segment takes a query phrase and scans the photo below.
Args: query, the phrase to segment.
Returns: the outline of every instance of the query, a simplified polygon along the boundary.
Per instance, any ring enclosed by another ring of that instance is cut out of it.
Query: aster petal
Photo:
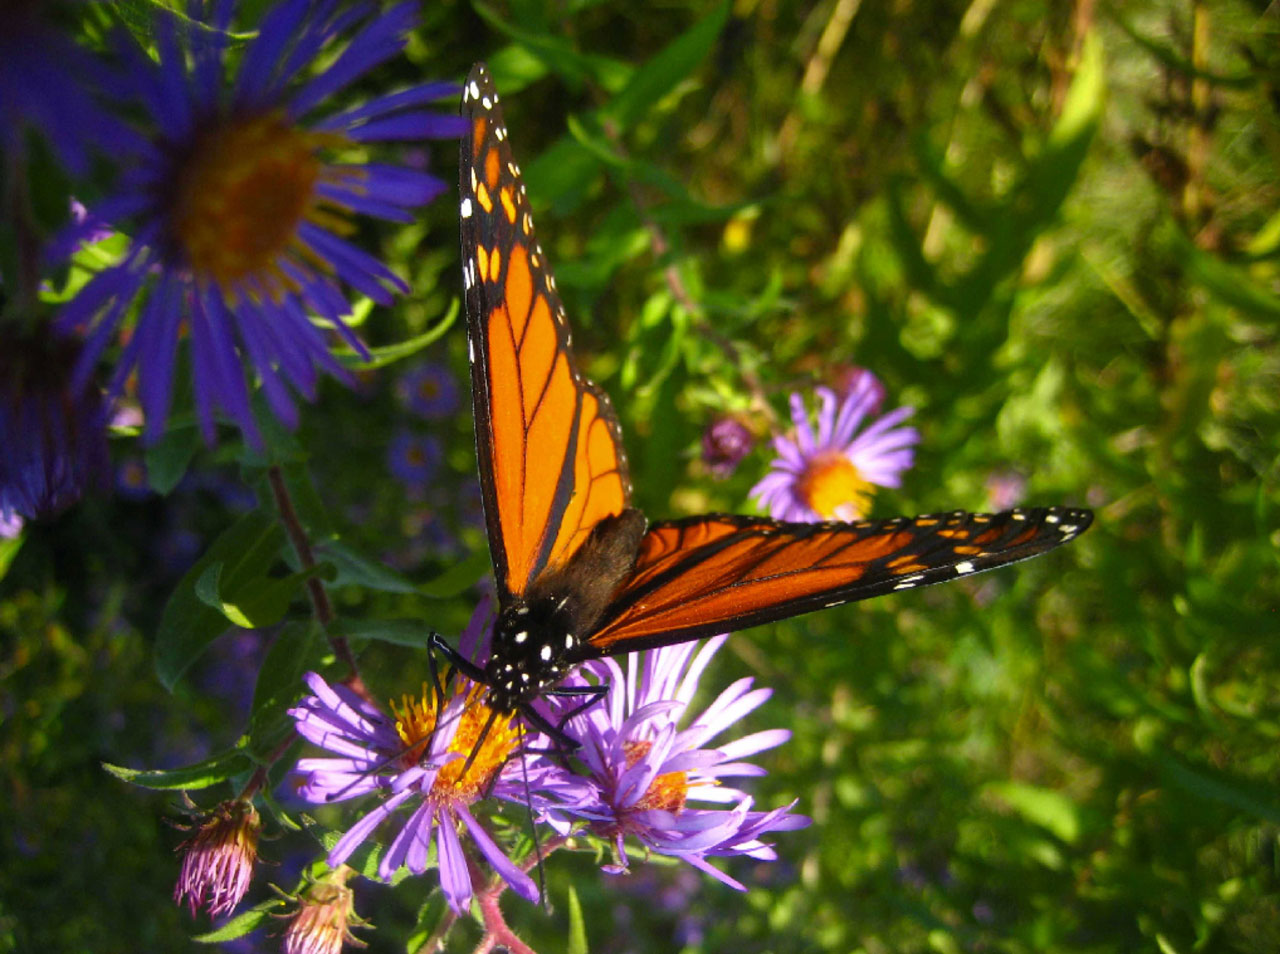
[[[272,7],[261,22],[256,36],[247,49],[241,64],[234,91],[234,101],[243,105],[256,104],[264,97],[270,85],[273,74],[285,48],[302,22],[311,0],[286,0]]]
[[[420,874],[426,870],[435,818],[435,808],[429,801],[425,801],[412,814],[409,819],[396,835],[379,864],[378,874],[383,880],[390,881],[398,869],[404,864],[412,874]]]
[[[441,886],[449,907],[458,914],[464,914],[469,907],[472,896],[472,884],[464,853],[452,819],[442,819],[438,827],[437,852],[437,862],[439,867]]]
[[[399,113],[371,120],[347,132],[346,136],[355,142],[364,143],[381,142],[414,141],[429,139],[456,139],[466,131],[465,121],[460,117],[418,110]]]
[[[375,257],[328,232],[308,222],[303,222],[298,229],[298,238],[314,252],[332,265],[341,278],[380,304],[389,305],[393,302],[392,296],[383,283],[402,293],[409,291],[407,284]]]
[[[695,855],[684,857],[683,860],[729,887],[741,892],[746,892],[746,886],[714,866]]]
[[[786,729],[774,729],[762,731],[741,737],[721,745],[720,750],[726,758],[739,758],[752,755],[779,746],[791,738],[792,733]]]
[[[407,40],[405,35],[417,20],[416,4],[410,0],[384,11],[360,30],[330,67],[312,79],[291,99],[290,114],[300,118],[321,102],[348,85],[380,63],[392,57],[403,48]]]
[[[828,448],[832,446],[833,427],[836,417],[837,400],[833,391],[826,387],[816,387],[815,392],[819,398],[820,406],[817,417],[817,448]]]
[[[507,857],[480,823],[476,821],[464,805],[459,804],[455,808],[456,813],[464,822],[472,839],[496,873],[522,897],[533,903],[539,903],[540,893],[536,883]]]
[[[319,131],[345,131],[363,120],[381,116],[414,106],[419,106],[446,98],[455,99],[461,94],[461,85],[448,81],[428,82],[408,89],[375,97],[363,103],[333,114],[313,124],[312,128]]]
[[[371,834],[384,821],[409,797],[410,793],[406,792],[391,797],[362,818],[339,839],[327,856],[327,863],[334,868],[344,863]]]
[[[816,448],[807,408],[800,393],[793,392],[790,398],[791,416],[796,434],[795,443],[801,454],[806,457],[813,454]]]

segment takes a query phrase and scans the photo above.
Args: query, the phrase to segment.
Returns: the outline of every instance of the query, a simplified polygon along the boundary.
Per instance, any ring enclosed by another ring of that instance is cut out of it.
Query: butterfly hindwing
[[[643,539],[635,572],[605,610],[599,626],[581,652],[584,658],[658,646],[770,622],[820,608],[943,582],[1029,558],[1069,541],[1087,528],[1093,517],[1089,511],[1066,508],[1028,508],[988,514],[962,512],[843,524],[786,523],[757,517],[711,515],[654,524]]]
[[[471,123],[470,134],[462,138],[460,179],[462,249],[477,447],[486,524],[501,598],[524,594],[537,575],[561,564],[577,550],[600,520],[620,513],[628,506],[630,489],[617,421],[605,394],[579,374],[570,345],[570,334],[550,270],[535,234],[528,200],[508,143],[506,127],[491,78],[481,63],[469,75],[463,94],[463,113]]]

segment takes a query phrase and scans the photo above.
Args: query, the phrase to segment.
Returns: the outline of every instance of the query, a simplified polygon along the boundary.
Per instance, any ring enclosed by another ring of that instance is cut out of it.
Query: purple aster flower
[[[1004,469],[990,472],[985,479],[984,484],[988,499],[988,505],[994,510],[1000,511],[1013,508],[1022,502],[1025,497],[1027,485],[1026,477],[1013,470]]]
[[[822,386],[815,389],[821,403],[815,435],[803,397],[795,392],[791,396],[791,412],[795,430],[794,440],[779,435],[773,442],[778,455],[769,472],[750,492],[775,519],[815,522],[833,519],[851,521],[866,516],[875,486],[899,487],[902,472],[911,466],[919,434],[914,428],[896,426],[914,412],[910,407],[901,407],[873,421],[859,433],[871,407],[878,401],[875,376],[863,376],[840,402],[833,391]]]
[[[396,385],[397,395],[407,410],[428,419],[440,419],[456,413],[460,406],[459,391],[456,380],[446,365],[434,362],[424,362],[400,377]]]
[[[0,5],[0,128],[0,153],[15,155],[24,152],[24,136],[29,130],[45,138],[55,155],[72,173],[83,174],[87,171],[89,148],[116,147],[134,141],[132,133],[96,103],[92,91],[108,91],[115,85],[112,77],[89,53],[72,42],[52,20],[61,12],[69,17],[76,4],[40,2],[36,0],[8,0]]]
[[[418,435],[408,431],[398,431],[388,446],[388,466],[394,477],[411,490],[420,490],[435,474],[443,455],[440,443],[435,437],[428,435]]]
[[[17,538],[21,533],[25,523],[22,517],[15,513],[6,514],[0,510],[0,540],[11,540]]]
[[[181,844],[177,850],[183,855],[181,870],[174,892],[175,903],[181,905],[185,899],[193,916],[202,907],[215,918],[232,912],[248,890],[257,853],[257,845],[261,824],[258,814],[250,802],[231,800],[223,803],[205,816],[193,836]]]
[[[0,483],[0,517],[16,514],[28,519],[54,515],[76,502],[88,487],[109,484],[110,466],[106,440],[107,410],[99,392],[93,387],[73,388],[72,373],[79,350],[75,344],[39,332],[34,335],[12,337],[0,351]]]
[[[582,745],[576,754],[588,769],[592,797],[550,810],[549,818],[564,828],[571,817],[585,820],[592,832],[613,842],[617,862],[604,870],[618,872],[627,869],[626,837],[634,837],[649,850],[679,858],[734,888],[745,891],[744,886],[709,863],[708,858],[744,855],[758,860],[772,860],[776,853],[759,838],[766,833],[806,827],[810,819],[789,813],[794,803],[768,812],[751,811],[752,798],[726,783],[726,779],[764,775],[763,769],[739,760],[783,743],[791,734],[782,728],[759,732],[710,748],[706,744],[763,703],[772,691],[753,688],[750,677],[734,682],[697,718],[684,719],[702,673],[728,636],[718,636],[700,648],[691,642],[628,656],[626,674],[614,658],[590,661],[566,685],[607,684],[607,698],[569,720],[568,734]],[[722,807],[694,807],[699,802]]]
[[[716,419],[704,432],[702,440],[702,454],[704,463],[713,476],[722,479],[728,477],[751,449],[754,443],[753,435],[742,421],[732,416],[723,416]]]
[[[403,864],[415,875],[426,870],[431,844],[435,843],[442,890],[453,911],[466,912],[474,889],[458,829],[459,822],[496,872],[521,896],[535,902],[540,894],[532,879],[511,861],[469,810],[471,805],[487,795],[527,805],[526,791],[532,793],[534,810],[546,810],[549,794],[571,792],[578,785],[566,771],[539,756],[515,756],[522,732],[511,716],[493,712],[484,703],[486,688],[456,677],[441,700],[425,685],[421,698],[404,697],[389,716],[344,686],[330,684],[311,672],[305,678],[312,693],[291,710],[299,734],[335,756],[300,759],[296,769],[305,777],[298,793],[309,802],[325,804],[373,793],[384,795],[383,801],[346,832],[327,856],[331,868],[341,864],[402,806],[413,810],[379,862],[378,876],[388,880]],[[474,660],[487,621],[487,604],[481,604],[461,641],[461,651]]]
[[[464,127],[459,117],[430,112],[427,104],[457,92],[453,83],[426,83],[325,114],[320,107],[402,49],[416,20],[416,3],[403,2],[371,14],[372,6],[284,0],[268,11],[251,43],[233,50],[228,36],[235,3],[219,0],[208,23],[179,34],[174,17],[160,16],[155,27],[159,62],[130,46],[124,83],[158,130],[126,167],[119,193],[92,211],[98,217],[132,233],[132,242],[119,263],[95,275],[66,307],[59,326],[88,332],[80,373],[86,376],[128,314],[137,312],[110,386],[115,392],[136,369],[147,441],[161,435],[172,397],[178,343],[184,332],[189,339],[198,419],[206,441],[213,442],[215,411],[227,413],[254,443],[259,441],[242,362],[250,362],[273,414],[292,427],[298,419],[290,388],[313,400],[320,370],[350,383],[351,377],[329,350],[329,328],[364,358],[369,352],[342,319],[352,310],[340,282],[383,305],[408,286],[384,264],[345,239],[360,214],[402,223],[447,187],[443,181],[423,171],[396,165],[343,161],[342,153],[380,143],[458,136]]]

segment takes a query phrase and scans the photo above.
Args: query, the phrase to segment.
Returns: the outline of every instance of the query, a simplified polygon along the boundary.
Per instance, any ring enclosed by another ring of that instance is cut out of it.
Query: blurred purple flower
[[[111,471],[106,439],[108,411],[96,387],[73,387],[72,372],[80,349],[74,343],[56,340],[43,329],[33,335],[11,336],[0,351],[0,483],[0,516],[18,515],[30,519],[52,516],[75,503],[88,487],[109,485]]]
[[[879,418],[858,433],[877,398],[874,376],[864,376],[841,402],[828,387],[815,388],[820,404],[815,435],[802,395],[791,394],[791,413],[795,431],[794,439],[778,436],[773,441],[778,455],[769,472],[750,492],[775,519],[796,521],[857,520],[867,515],[875,486],[899,487],[902,473],[912,465],[914,452],[911,447],[920,440],[915,428],[896,426],[914,412],[910,407],[901,407]]]
[[[116,91],[115,79],[85,50],[73,43],[53,21],[60,9],[69,14],[75,4],[10,0],[0,7],[0,143],[0,154],[21,155],[25,148],[24,136],[31,130],[44,138],[59,161],[70,171],[82,176],[87,171],[89,149],[117,148],[136,140],[130,131],[96,103],[91,91],[108,93]]]
[[[612,840],[616,859],[605,871],[624,872],[629,864],[624,840],[633,836],[651,851],[676,857],[740,891],[744,886],[710,864],[707,858],[743,855],[769,861],[777,856],[759,836],[808,826],[810,819],[789,813],[794,803],[768,812],[751,811],[752,799],[740,790],[724,784],[725,778],[763,776],[764,770],[740,759],[782,744],[791,732],[781,729],[758,732],[708,749],[707,743],[761,705],[772,693],[766,689],[753,690],[750,677],[733,683],[687,729],[680,729],[704,669],[728,637],[719,635],[702,646],[686,643],[627,656],[627,674],[614,658],[589,661],[565,685],[607,684],[607,698],[570,719],[566,731],[581,747],[576,754],[586,766],[592,788],[588,800],[550,810],[549,817],[565,829],[568,818],[584,819],[593,833]],[[690,802],[720,804],[726,808],[691,807]],[[562,707],[581,704],[573,699],[559,702]]]
[[[1024,476],[1012,470],[1005,469],[989,473],[984,482],[988,500],[988,505],[992,510],[1001,511],[1016,507],[1024,500],[1028,481]]]
[[[143,500],[150,496],[152,492],[148,480],[145,462],[142,458],[135,456],[128,456],[116,468],[115,490],[118,495],[126,500],[137,501]]]
[[[867,368],[855,365],[843,365],[834,370],[832,377],[833,389],[841,397],[856,393],[869,393],[870,399],[865,411],[866,415],[870,417],[878,416],[887,398],[887,390],[877,376]]]
[[[718,418],[704,431],[702,439],[702,460],[713,476],[723,479],[729,476],[753,447],[754,439],[750,431],[742,421],[733,416],[723,416]]]
[[[393,476],[410,490],[419,491],[430,481],[437,471],[444,452],[437,438],[430,435],[419,435],[402,429],[393,436],[387,450],[388,466]]]
[[[137,313],[110,386],[114,393],[136,369],[148,442],[162,434],[172,397],[177,349],[183,327],[190,338],[197,417],[206,442],[213,442],[215,411],[225,411],[254,443],[260,443],[242,362],[251,363],[272,413],[291,427],[298,419],[289,387],[312,400],[321,369],[349,383],[352,377],[329,351],[329,327],[365,359],[370,354],[342,319],[351,309],[340,282],[384,305],[408,288],[385,264],[346,240],[358,214],[410,223],[413,210],[446,190],[442,179],[403,166],[333,160],[333,153],[383,142],[457,137],[465,127],[459,117],[429,112],[428,103],[457,93],[453,83],[422,84],[324,115],[319,108],[380,64],[399,53],[416,21],[416,4],[406,1],[385,9],[285,0],[268,10],[254,37],[244,48],[229,42],[234,2],[215,3],[210,20],[179,32],[176,17],[158,14],[155,31],[158,63],[135,46],[125,49],[127,94],[142,103],[157,134],[129,158],[120,192],[91,211],[100,219],[132,229],[133,240],[120,263],[97,274],[65,308],[59,326],[88,330],[79,372],[84,379],[128,314]],[[343,47],[337,38],[355,33]]]
[[[6,514],[0,510],[0,539],[14,539],[20,535],[24,526],[24,521],[22,517],[15,513],[10,513]]]
[[[411,412],[427,419],[440,419],[456,413],[460,407],[460,397],[457,382],[446,365],[435,362],[423,362],[400,377],[396,384],[396,392],[404,407]]]

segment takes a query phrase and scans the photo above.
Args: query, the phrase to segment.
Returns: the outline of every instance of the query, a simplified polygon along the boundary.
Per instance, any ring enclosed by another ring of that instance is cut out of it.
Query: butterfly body
[[[491,656],[484,669],[463,667],[490,688],[488,701],[496,711],[519,712],[546,728],[532,702],[556,688],[581,661],[734,631],[836,605],[944,582],[1039,555],[1082,534],[1093,518],[1088,510],[1063,507],[1022,508],[991,514],[959,512],[846,523],[789,523],[756,516],[710,514],[651,524],[631,504],[631,485],[618,422],[605,393],[582,375],[574,358],[567,319],[543,250],[534,236],[532,214],[510,147],[497,93],[483,64],[476,65],[464,86],[463,111],[472,128],[462,142],[460,223],[477,456],[498,604]]]

